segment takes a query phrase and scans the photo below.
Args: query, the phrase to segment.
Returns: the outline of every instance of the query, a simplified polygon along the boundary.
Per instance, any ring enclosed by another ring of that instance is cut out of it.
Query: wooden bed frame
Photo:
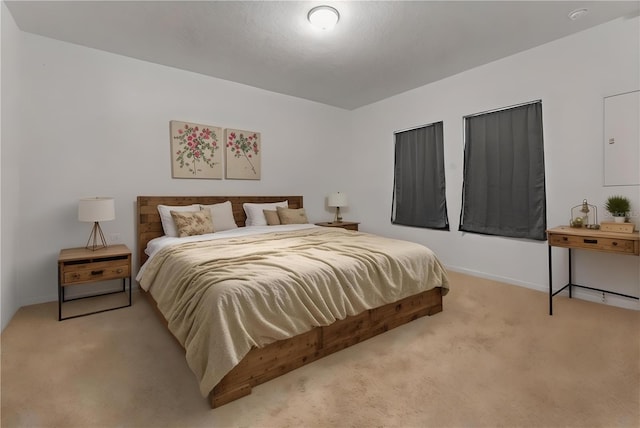
[[[209,394],[211,407],[215,408],[251,393],[251,388],[326,356],[423,316],[442,312],[442,296],[440,286],[431,290],[337,321],[329,326],[319,327],[289,339],[277,341],[262,348],[253,348],[214,388]],[[242,205],[246,202],[253,203],[266,203],[287,200],[290,208],[303,208],[303,196],[234,196],[230,197],[218,196],[137,196],[137,217],[138,251],[140,267],[148,258],[144,251],[150,239],[164,235],[157,208],[159,204],[175,206],[181,205],[222,203],[228,200],[232,202],[234,217],[238,226],[244,226],[246,218]],[[164,323],[167,324],[151,295],[140,288],[142,292],[156,309]]]

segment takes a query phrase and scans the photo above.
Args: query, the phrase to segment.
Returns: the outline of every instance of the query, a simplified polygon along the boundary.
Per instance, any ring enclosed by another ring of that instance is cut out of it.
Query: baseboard
[[[640,301],[626,298],[610,294],[605,294],[604,301],[601,292],[574,287],[572,293],[573,298],[632,310],[640,311]],[[490,274],[483,272],[452,266],[446,266],[446,269],[455,272],[462,273],[468,275],[514,285],[547,293],[549,292],[547,283],[543,284],[537,284],[523,281],[512,278]],[[555,297],[568,297],[568,290],[566,290]]]
[[[546,284],[542,285],[523,281],[513,278],[495,275],[484,272],[478,271],[452,266],[445,266],[448,270],[465,274],[477,277],[491,280],[513,285],[521,286],[522,287],[544,292],[548,292],[548,285]]]

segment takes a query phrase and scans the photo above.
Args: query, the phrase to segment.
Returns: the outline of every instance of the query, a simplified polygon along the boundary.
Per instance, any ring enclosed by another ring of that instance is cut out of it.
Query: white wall
[[[20,60],[19,47],[21,46],[22,34],[18,29],[4,2],[0,6],[1,30],[1,95],[0,180],[0,318],[3,329],[21,304],[18,294],[17,265],[17,230],[19,210],[19,185],[20,145],[11,143],[17,139],[20,108]]]
[[[23,33],[20,53],[22,65],[18,81],[22,87],[21,99],[25,108],[19,119],[20,127],[15,139],[3,144],[21,148],[21,155],[12,159],[19,167],[19,174],[11,180],[20,183],[19,188],[3,188],[3,199],[18,199],[20,218],[8,224],[21,233],[12,262],[18,278],[9,288],[17,291],[20,305],[57,300],[57,256],[60,248],[84,246],[92,225],[77,222],[77,201],[82,196],[114,196],[116,203],[116,220],[100,223],[106,236],[120,232],[123,243],[134,249],[135,201],[137,195],[243,195],[302,194],[310,221],[323,221],[331,218],[331,212],[325,208],[325,194],[338,189],[338,177],[327,171],[344,169],[344,163],[338,153],[347,118],[344,110],[175,69]],[[262,138],[262,181],[171,179],[169,124],[171,119],[258,131]]]
[[[362,222],[362,228],[390,236],[414,240],[432,247],[450,269],[547,291],[547,243],[487,236],[458,232],[461,198],[463,159],[463,116],[529,101],[542,99],[546,171],[548,227],[568,224],[570,208],[581,203],[584,198],[597,206],[601,221],[605,214],[603,205],[608,195],[623,194],[631,199],[635,214],[633,221],[640,223],[640,186],[603,187],[603,97],[640,88],[640,18],[620,19],[545,45],[474,69],[359,109],[353,115],[354,148],[351,162],[359,166],[350,179],[348,191],[353,197],[352,217]],[[451,231],[445,232],[390,225],[393,174],[393,131],[443,120],[444,125],[447,201]],[[576,252],[574,282],[634,295],[640,294],[640,258],[582,251]],[[558,286],[567,282],[567,250],[554,249],[554,280]],[[639,309],[637,301],[607,295],[608,303]],[[599,301],[601,296],[579,290],[578,296]]]
[[[2,174],[2,328],[19,306],[56,299],[56,259],[60,248],[84,245],[91,225],[77,221],[77,199],[86,196],[113,196],[116,200],[116,220],[101,224],[107,236],[119,232],[124,243],[135,249],[134,206],[136,195],[171,194],[303,194],[311,221],[330,220],[333,214],[324,207],[324,195],[337,189],[349,193],[350,206],[344,213],[345,220],[361,221],[361,230],[422,242],[435,250],[449,268],[543,290],[547,287],[547,243],[457,233],[462,177],[462,115],[542,98],[547,176],[548,226],[567,223],[570,207],[586,199],[600,207],[611,192],[630,196],[637,216],[640,206],[639,187],[602,188],[602,100],[605,96],[640,88],[638,19],[616,21],[475,69],[351,112],[228,82],[19,32],[3,3],[2,10]],[[445,122],[445,156],[450,232],[426,230],[390,225],[393,172],[393,131],[440,120]],[[200,180],[171,179],[168,126],[173,119],[260,131],[263,139],[262,181]],[[638,294],[639,257],[579,252],[576,279],[588,285],[605,284],[615,290]],[[566,278],[566,255],[558,249],[555,254],[557,279]],[[609,303],[638,308],[637,303],[608,297]]]

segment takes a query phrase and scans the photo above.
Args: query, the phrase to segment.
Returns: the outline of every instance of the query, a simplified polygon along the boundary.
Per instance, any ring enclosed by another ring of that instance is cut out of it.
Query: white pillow
[[[174,237],[178,237],[178,233],[177,228],[173,219],[171,215],[170,211],[200,211],[200,204],[193,204],[186,206],[178,206],[158,205],[157,208],[160,215],[161,221],[165,236]]]
[[[214,232],[218,232],[237,228],[238,227],[235,221],[232,208],[232,205],[230,201],[225,201],[227,202],[209,205],[199,205],[202,210],[210,209],[213,224]]]
[[[283,202],[271,203],[244,203],[243,207],[247,217],[245,224],[247,226],[267,226],[267,221],[265,216],[263,210],[276,210],[276,207],[288,208],[288,201],[281,201]]]

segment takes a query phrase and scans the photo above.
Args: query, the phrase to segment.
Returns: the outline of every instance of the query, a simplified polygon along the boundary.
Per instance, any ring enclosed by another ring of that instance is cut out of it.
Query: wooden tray
[[[605,222],[601,222],[600,230],[607,232],[631,233],[633,233],[635,227],[634,223],[627,223]]]

